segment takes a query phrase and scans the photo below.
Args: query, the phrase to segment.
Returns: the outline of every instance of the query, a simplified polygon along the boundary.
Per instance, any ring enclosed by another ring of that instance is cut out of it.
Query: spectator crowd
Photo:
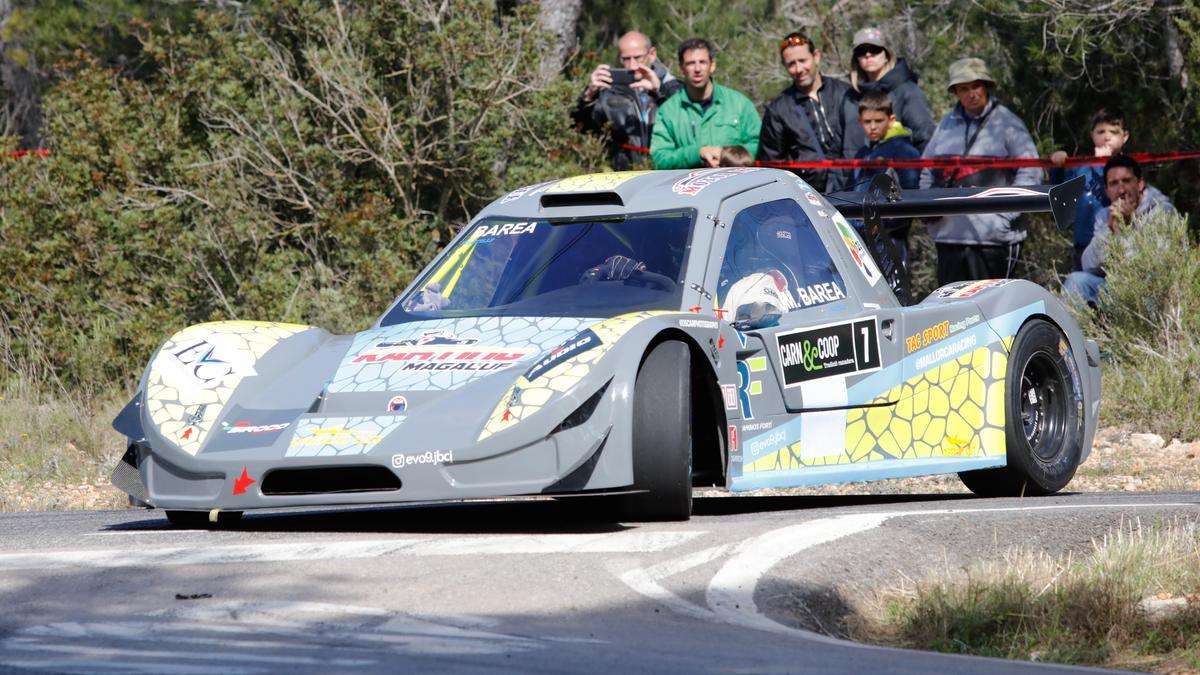
[[[870,25],[854,33],[848,81],[822,73],[822,49],[803,32],[791,32],[778,42],[780,64],[792,83],[764,106],[762,116],[746,95],[716,82],[718,55],[710,40],[689,38],[677,49],[678,78],[661,62],[649,36],[629,31],[617,42],[621,69],[600,64],[591,74],[572,114],[580,126],[606,135],[611,168],[623,171],[647,153],[657,169],[672,169],[751,165],[755,162],[805,162],[830,159],[903,159],[972,156],[1010,158],[1037,158],[1035,143],[1021,117],[998,101],[996,82],[983,59],[966,57],[949,65],[948,92],[958,103],[936,123],[915,71],[897,54],[886,32]],[[1138,163],[1121,152],[1129,137],[1127,122],[1117,108],[1098,109],[1090,121],[1095,156],[1109,158],[1105,164],[1066,168],[1066,152],[1054,152],[1049,178],[1054,184],[1083,175],[1086,189],[1077,207],[1073,236],[1072,271],[1064,281],[1064,289],[1093,305],[1100,303],[1105,283],[1103,265],[1109,244],[1127,229],[1137,229],[1151,213],[1174,210],[1166,195],[1146,183]],[[929,233],[936,245],[938,283],[1012,276],[1027,234],[1016,213],[949,215],[929,222]],[[1044,182],[1041,168],[973,168],[891,170],[902,189],[1030,185]],[[806,182],[822,192],[865,190],[872,177],[884,169],[794,169]],[[908,258],[909,221],[892,221],[884,224],[905,266]]]

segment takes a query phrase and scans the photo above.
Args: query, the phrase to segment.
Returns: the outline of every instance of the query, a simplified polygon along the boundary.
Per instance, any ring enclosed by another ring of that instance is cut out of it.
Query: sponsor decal
[[[170,354],[177,367],[181,368],[203,387],[212,387],[218,385],[223,378],[232,375],[248,376],[257,374],[251,366],[233,364],[207,338],[173,349]]]
[[[936,349],[931,352],[917,357],[915,364],[916,369],[923,370],[945,359],[959,355],[963,352],[976,348],[978,338],[974,335],[968,335]]]
[[[243,421],[231,425],[227,422],[222,423],[224,432],[228,434],[259,434],[279,432],[288,427],[291,423],[284,423],[260,425],[253,425]]]
[[[726,410],[738,410],[738,391],[736,386],[731,384],[721,384],[722,395],[724,400],[724,406]]]
[[[681,327],[690,328],[716,329],[720,326],[717,321],[712,321],[693,319],[682,319],[678,321]]]
[[[821,201],[815,193],[806,190],[804,194],[806,199],[811,205],[816,206],[822,206]]]
[[[757,457],[765,452],[771,451],[786,443],[787,435],[783,429],[779,429],[768,434],[762,435],[749,440],[745,446],[746,451],[750,457]]]
[[[881,362],[875,316],[865,320],[827,325],[778,334],[778,350],[785,387],[795,386],[807,381],[828,377],[879,370]]]
[[[743,419],[750,420],[754,418],[752,407],[751,397],[762,393],[762,379],[753,379],[752,373],[764,372],[767,368],[767,360],[765,356],[760,356],[747,359],[743,361],[737,361],[736,366],[739,378],[738,389],[739,400]]]
[[[971,282],[960,282],[943,287],[934,293],[935,296],[941,298],[954,298],[958,299],[971,297],[983,291],[988,289],[1001,287],[1015,281],[1011,279],[991,279]]]
[[[195,426],[200,424],[204,420],[204,416],[207,408],[207,404],[203,404],[198,406],[194,412],[190,414],[186,414],[186,409],[185,411],[184,422],[189,426]]]
[[[415,454],[396,454],[391,457],[391,463],[394,468],[398,469],[420,464],[444,464],[453,462],[453,455],[452,451],[431,450],[423,453]]]
[[[592,330],[588,329],[580,333],[570,340],[564,343],[533,364],[525,374],[527,380],[532,381],[566,360],[578,355],[601,344],[600,338]]]
[[[369,431],[359,431],[336,427],[314,427],[303,430],[306,435],[302,436],[298,435],[292,439],[290,446],[329,445],[371,445],[380,442],[384,435]]]
[[[425,331],[420,337],[378,343],[377,347],[421,346],[426,345],[472,345],[479,341],[475,338],[461,338],[454,333],[446,330]]]
[[[511,408],[519,405],[521,401],[522,387],[514,387],[507,403],[507,407]]]
[[[954,322],[947,320],[924,329],[910,336],[905,339],[907,353],[911,353],[920,349],[931,345],[974,325],[982,320],[981,315],[976,314]]]
[[[762,421],[764,422],[759,422],[742,425],[742,431],[746,432],[768,430],[773,427],[773,421]]]
[[[388,403],[387,408],[389,412],[401,413],[407,410],[408,403],[406,397],[398,395],[391,398]]]
[[[779,239],[792,240],[793,238],[791,232],[786,230],[776,230],[776,238]]]
[[[727,168],[705,169],[691,171],[686,177],[679,180],[672,187],[672,193],[690,196],[695,196],[708,186],[726,179],[742,174],[757,171],[757,167],[731,167]]]
[[[243,470],[239,477],[235,479],[232,493],[235,495],[239,495],[244,494],[250,485],[257,481],[249,476],[247,468],[243,466]]]
[[[477,238],[511,235],[531,234],[535,232],[537,222],[516,222],[514,223],[497,223],[490,225],[482,225],[477,228],[473,236]]]
[[[549,181],[544,183],[520,187],[504,196],[500,201],[501,204],[505,204],[523,197],[538,194],[544,191],[556,182],[554,181]]]
[[[402,371],[489,371],[504,368],[527,356],[533,350],[526,348],[475,346],[476,339],[432,335],[428,333],[418,339],[381,342],[354,358],[352,364],[362,364],[395,362],[401,364]]]
[[[845,290],[838,284],[833,281],[797,287],[796,294],[803,306],[807,307],[835,301],[846,297]]]
[[[845,218],[838,213],[834,216],[833,220],[847,249],[866,280],[873,286],[880,281],[881,274],[872,257]]]
[[[976,455],[979,448],[978,444],[972,444],[969,440],[964,440],[949,436],[944,439],[941,449],[943,456],[972,456]]]
[[[728,446],[730,451],[737,451],[739,447],[738,438],[738,428],[734,425],[727,425],[728,441]]]

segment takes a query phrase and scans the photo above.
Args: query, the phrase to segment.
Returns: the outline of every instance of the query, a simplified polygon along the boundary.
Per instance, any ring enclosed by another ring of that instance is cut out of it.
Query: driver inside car
[[[800,283],[796,273],[786,260],[789,247],[795,247],[794,228],[779,219],[760,224],[738,223],[731,234],[718,285],[718,298],[722,298],[721,309],[735,322],[748,320],[755,304],[760,305],[764,315],[781,315],[798,307],[792,290]]]

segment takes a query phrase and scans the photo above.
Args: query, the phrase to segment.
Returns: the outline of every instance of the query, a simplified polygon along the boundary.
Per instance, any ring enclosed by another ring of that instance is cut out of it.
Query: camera
[[[618,68],[609,70],[614,85],[631,85],[635,80],[635,71],[630,69]]]

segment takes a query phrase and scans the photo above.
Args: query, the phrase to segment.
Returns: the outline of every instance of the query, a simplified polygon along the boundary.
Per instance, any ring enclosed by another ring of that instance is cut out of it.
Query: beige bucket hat
[[[978,81],[982,81],[994,86],[995,82],[991,75],[985,62],[981,58],[970,57],[953,62],[949,67],[949,78],[948,89],[952,90],[955,85]]]

